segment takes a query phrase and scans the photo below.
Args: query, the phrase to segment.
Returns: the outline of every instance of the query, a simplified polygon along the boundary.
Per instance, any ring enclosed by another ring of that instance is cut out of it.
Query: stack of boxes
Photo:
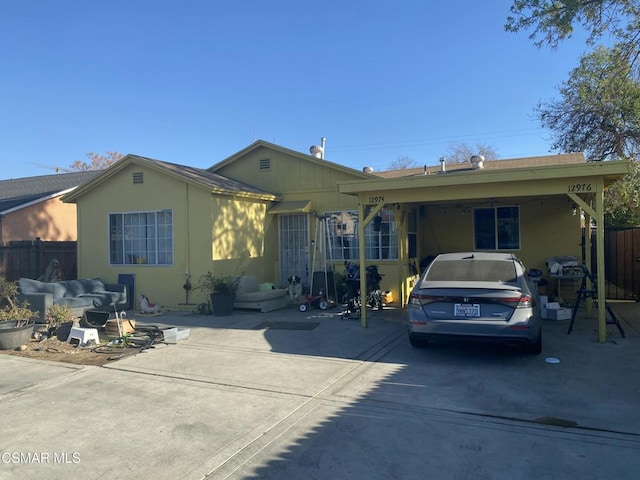
[[[548,296],[544,295],[540,295],[541,308],[541,312],[542,318],[554,320],[564,320],[571,319],[572,313],[572,309],[570,308],[561,307],[559,302],[548,302]]]

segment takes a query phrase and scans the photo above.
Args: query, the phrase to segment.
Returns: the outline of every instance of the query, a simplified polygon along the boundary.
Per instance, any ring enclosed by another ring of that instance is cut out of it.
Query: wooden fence
[[[619,228],[607,227],[605,231],[605,240],[604,244],[605,256],[606,297],[610,299],[625,300],[640,300],[640,228]],[[595,229],[591,233],[592,255],[592,272],[596,273],[596,254],[595,250],[596,242]]]
[[[4,276],[10,281],[14,281],[22,277],[37,279],[43,273],[51,260],[56,259],[60,263],[61,279],[77,279],[77,243],[73,241],[62,242],[58,241],[42,241],[37,239],[32,241],[15,241],[9,242],[5,245],[0,245],[0,275]]]

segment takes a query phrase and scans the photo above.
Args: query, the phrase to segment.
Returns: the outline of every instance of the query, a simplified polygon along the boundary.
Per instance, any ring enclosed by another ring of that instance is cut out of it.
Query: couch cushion
[[[272,289],[270,290],[259,290],[242,294],[236,294],[235,302],[258,302],[283,297],[288,293],[285,289]]]
[[[254,276],[241,276],[238,283],[238,287],[236,293],[237,296],[242,295],[253,292],[259,291],[259,284],[257,278]]]
[[[49,282],[43,282],[27,278],[20,278],[18,281],[19,292],[25,294],[46,293],[50,293],[54,299],[64,297],[66,290],[66,286],[61,282],[47,283]]]
[[[60,298],[54,300],[54,304],[65,305],[72,307],[93,307],[93,302],[91,298],[81,297],[64,297]]]
[[[69,280],[65,282],[67,287],[64,297],[76,297],[88,293],[100,292],[104,292],[105,288],[104,283],[99,279],[95,278],[91,279]]]
[[[121,293],[104,291],[105,292],[100,292],[88,293],[80,295],[79,298],[90,299],[93,304],[93,306],[98,307],[105,305],[109,305],[113,303],[117,303],[121,302],[125,300],[125,295]]]

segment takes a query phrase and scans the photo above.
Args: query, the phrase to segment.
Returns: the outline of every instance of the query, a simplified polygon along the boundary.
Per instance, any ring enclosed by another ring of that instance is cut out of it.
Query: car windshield
[[[517,283],[517,274],[514,263],[510,261],[463,259],[464,260],[446,261],[436,261],[432,264],[427,273],[424,280],[428,282],[452,281],[475,282],[492,282]]]

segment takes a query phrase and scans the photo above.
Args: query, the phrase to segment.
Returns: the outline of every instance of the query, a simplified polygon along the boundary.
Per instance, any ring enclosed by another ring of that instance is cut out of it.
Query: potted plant
[[[233,306],[235,299],[235,295],[238,288],[238,283],[239,279],[226,275],[216,274],[209,272],[201,276],[196,288],[204,292],[209,295],[214,315],[219,316],[226,316],[233,314]]]
[[[60,326],[67,323],[72,327],[76,319],[76,316],[72,310],[68,305],[60,304],[53,304],[47,308],[45,315],[45,319],[48,336],[51,337],[56,334]]]
[[[34,319],[38,313],[31,310],[27,302],[20,303],[17,298],[18,292],[18,287],[16,283],[7,281],[5,277],[0,276],[0,349],[5,350],[14,349],[27,343],[31,337],[34,327]]]

